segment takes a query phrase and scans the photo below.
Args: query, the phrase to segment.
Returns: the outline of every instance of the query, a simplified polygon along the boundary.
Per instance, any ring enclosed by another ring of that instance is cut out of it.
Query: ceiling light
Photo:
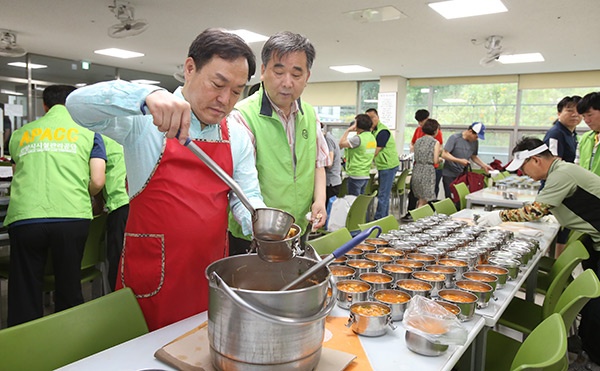
[[[451,19],[498,13],[509,11],[504,5],[501,0],[450,0],[427,4],[446,19]]]
[[[345,65],[343,66],[330,66],[329,68],[336,71],[344,73],[354,73],[367,72],[371,72],[372,70],[368,68],[358,65]]]
[[[367,103],[378,103],[378,99],[365,99],[364,102]]]
[[[5,89],[0,89],[0,93],[10,95],[22,96],[25,94],[18,92],[14,91]]]
[[[523,54],[500,55],[498,59],[499,62],[504,64],[525,63],[537,62],[541,62],[546,61],[541,53],[525,53]]]
[[[236,30],[230,30],[226,32],[232,33],[242,38],[245,42],[249,44],[249,43],[260,42],[268,40],[268,36],[267,36],[243,29],[240,29]]]
[[[120,58],[125,59],[140,57],[145,56],[143,55],[145,54],[136,52],[115,48],[109,48],[107,49],[95,50],[94,53],[104,55]]]
[[[25,68],[27,67],[27,64],[24,62],[10,62],[12,63],[8,63],[8,65],[16,67]],[[29,63],[29,67],[32,69],[39,69],[46,68],[49,66],[45,65],[32,63]]]
[[[394,20],[405,18],[407,18],[407,16],[396,8],[392,6],[384,6],[382,7],[370,8],[366,9],[351,11],[343,14],[349,17],[354,20],[362,23],[379,22]]]
[[[135,80],[131,80],[130,82],[138,84],[144,84],[151,85],[160,84],[160,81],[144,79],[137,79]]]
[[[442,100],[445,102],[448,103],[466,103],[466,100],[458,98],[447,98]]]

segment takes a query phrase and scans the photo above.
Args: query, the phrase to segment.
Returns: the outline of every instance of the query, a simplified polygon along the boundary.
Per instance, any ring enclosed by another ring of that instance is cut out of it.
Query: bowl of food
[[[349,309],[351,305],[355,302],[359,302],[368,300],[369,294],[371,287],[368,283],[358,280],[341,280],[336,283],[337,293],[337,305],[341,308],[345,309]]]
[[[448,348],[448,345],[434,342],[416,332],[407,329],[405,333],[405,341],[408,349],[418,354],[429,356],[438,356],[446,352]],[[414,318],[409,325],[433,337],[445,334],[448,330],[443,321],[432,318],[424,318],[421,320]]]
[[[437,273],[426,271],[419,271],[411,273],[413,278],[427,282],[432,285],[432,289],[430,293],[431,296],[437,296],[438,291],[445,287],[446,276],[441,273]]]
[[[391,256],[378,253],[367,253],[364,255],[364,259],[368,260],[373,261],[377,264],[377,270],[380,271],[383,264],[388,264],[393,262],[393,258]]]
[[[369,272],[367,273],[363,273],[359,275],[359,279],[366,282],[370,284],[373,290],[373,291],[378,290],[384,289],[388,289],[392,287],[393,280],[393,276],[383,273]]]
[[[498,277],[492,274],[476,271],[470,271],[463,273],[463,278],[467,280],[477,281],[482,282],[489,284],[492,288],[494,291],[495,289],[498,281]]]
[[[508,278],[508,269],[500,266],[492,265],[477,265],[475,268],[476,271],[492,274],[498,278],[497,284],[496,286],[496,290],[499,290],[503,288]]]
[[[481,309],[486,308],[492,296],[493,288],[488,284],[483,282],[467,280],[460,280],[455,283],[457,288],[471,293],[477,296],[477,307]]]
[[[362,259],[364,255],[364,250],[355,247],[345,253],[345,256],[349,259]]]
[[[334,282],[337,282],[342,280],[346,280],[353,279],[355,275],[355,269],[351,267],[342,265],[330,265],[329,268],[331,273],[333,277]]]
[[[418,270],[422,270],[425,265],[425,263],[426,262],[407,259],[397,259],[395,263],[396,264],[404,266],[409,267],[416,271]]]
[[[461,308],[456,305],[449,302],[444,301],[440,300],[437,300],[435,301],[445,309],[453,314],[454,314],[458,319],[461,313]]]
[[[469,270],[468,261],[463,259],[449,258],[443,258],[438,261],[439,266],[440,265],[454,267],[456,270],[455,280],[459,280],[462,279],[462,273],[467,272],[465,271]]]
[[[355,275],[357,278],[360,274],[370,272],[376,272],[377,268],[377,263],[364,259],[350,259],[346,261],[346,265],[355,269]]]
[[[396,280],[410,278],[413,271],[413,269],[409,267],[397,264],[384,264],[382,267],[382,272],[391,275],[394,279],[395,282]]]
[[[382,247],[377,249],[377,253],[378,253],[390,256],[395,260],[399,259],[403,257],[404,257],[404,252],[401,250],[390,247]]]
[[[436,261],[436,257],[434,255],[421,253],[410,253],[408,254],[407,255],[407,259],[412,260],[424,262],[426,264],[432,264]]]
[[[359,335],[372,337],[385,335],[388,325],[395,329],[395,327],[392,323],[390,307],[385,304],[377,302],[364,301],[355,303],[350,306],[350,316],[346,326],[351,327],[352,331]]]
[[[514,280],[518,277],[519,271],[520,262],[518,260],[502,257],[491,257],[487,260],[490,265],[499,266],[504,268],[508,270],[508,280]]]
[[[445,288],[449,288],[453,287],[456,275],[457,270],[455,267],[440,265],[429,265],[424,267],[424,270],[430,272],[442,274],[445,276]]]
[[[430,294],[433,287],[430,283],[421,280],[415,279],[402,279],[397,281],[396,282],[396,288],[400,290],[404,291],[408,293],[413,297],[417,295],[426,297],[430,297]]]
[[[392,321],[401,321],[407,305],[411,298],[410,294],[399,290],[389,289],[385,289],[381,290],[378,290],[373,293],[373,299],[377,301],[385,304],[389,306],[391,310],[391,315]]]
[[[478,297],[472,293],[463,290],[451,289],[444,289],[437,292],[440,298],[445,301],[453,304],[460,308],[461,313],[457,317],[462,321],[467,321],[471,319],[474,315],[478,299]]]

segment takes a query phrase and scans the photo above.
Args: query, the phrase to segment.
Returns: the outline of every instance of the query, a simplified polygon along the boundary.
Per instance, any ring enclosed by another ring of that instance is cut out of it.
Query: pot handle
[[[268,321],[280,324],[299,325],[317,321],[328,315],[331,311],[336,303],[335,296],[331,295],[329,302],[317,313],[311,316],[303,318],[292,318],[266,313],[262,310],[253,306],[244,300],[231,289],[216,272],[213,271],[210,276],[212,281],[231,299],[239,306],[244,309],[246,309]]]

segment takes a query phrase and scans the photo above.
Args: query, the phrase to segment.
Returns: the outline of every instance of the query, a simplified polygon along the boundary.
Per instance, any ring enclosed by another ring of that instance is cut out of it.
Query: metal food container
[[[378,290],[373,293],[373,299],[377,301],[385,304],[389,306],[391,310],[391,317],[393,321],[401,321],[407,306],[411,298],[410,294],[399,290],[389,289],[385,289],[381,290]]]
[[[429,283],[432,287],[430,294],[432,296],[437,296],[439,290],[443,289],[445,287],[446,277],[443,273],[437,273],[426,271],[419,271],[412,273],[413,278]]]
[[[443,300],[452,303],[460,308],[460,313],[457,317],[462,321],[468,321],[472,319],[476,308],[478,297],[471,293],[463,290],[453,289],[445,289],[439,291],[438,296]]]
[[[377,272],[377,263],[364,259],[350,259],[346,261],[346,265],[355,269],[355,277],[358,277],[360,274],[370,272]]]
[[[441,355],[447,351],[449,346],[445,344],[441,344],[432,342],[423,336],[411,331],[407,330],[405,333],[405,341],[408,349],[418,354],[429,356],[437,356]]]
[[[403,279],[410,278],[411,274],[414,270],[410,267],[404,266],[397,264],[386,264],[382,266],[382,273],[389,274],[394,278],[394,282],[398,280]]]
[[[392,276],[384,273],[372,272],[364,273],[359,275],[359,279],[371,285],[373,291],[384,289],[390,289],[394,281]]]
[[[356,302],[366,301],[369,297],[369,292],[370,294],[372,288],[371,285],[363,281],[357,280],[341,280],[336,283],[337,293],[336,297],[338,306],[343,309],[349,309],[352,304]]]
[[[508,269],[500,266],[494,265],[477,265],[475,268],[476,271],[492,274],[498,278],[496,287],[496,291],[502,289],[505,285],[508,278]]]
[[[508,270],[508,280],[514,280],[518,277],[519,271],[520,262],[518,260],[502,257],[490,257],[488,260],[488,264],[502,267]]]
[[[491,286],[494,291],[495,291],[498,281],[498,277],[492,274],[476,271],[464,272],[463,277],[465,279],[479,282],[483,282]]]
[[[336,300],[327,300],[329,281],[329,270],[324,267],[296,289],[285,291],[278,290],[317,263],[314,260],[297,256],[287,262],[275,263],[266,262],[255,254],[228,257],[217,261],[207,267],[206,275],[209,280],[208,332],[212,365],[219,370],[313,370],[319,362],[325,330],[325,320]]]
[[[333,281],[336,282],[343,280],[353,279],[355,276],[355,269],[351,267],[342,265],[330,265],[329,268],[333,277]]]
[[[413,297],[417,295],[423,296],[429,298],[433,287],[430,283],[421,280],[415,279],[401,279],[396,282],[396,288],[399,290],[404,291],[408,293]]]
[[[485,283],[476,281],[466,280],[461,280],[456,282],[457,288],[474,294],[477,298],[477,307],[482,309],[487,307],[493,293],[493,288],[489,285]]]
[[[453,288],[457,270],[455,267],[440,265],[429,265],[425,267],[425,271],[427,271],[435,273],[444,274],[445,278],[445,288]]]
[[[350,308],[350,316],[346,326],[351,327],[352,331],[359,335],[373,337],[385,335],[388,326],[393,329],[397,328],[392,324],[391,311],[390,306],[377,302],[366,301],[354,303]]]

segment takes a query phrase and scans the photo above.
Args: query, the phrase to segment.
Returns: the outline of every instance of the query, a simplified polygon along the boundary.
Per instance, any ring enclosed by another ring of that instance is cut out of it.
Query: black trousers
[[[120,207],[108,214],[107,219],[107,249],[108,271],[108,280],[112,291],[114,292],[118,273],[119,260],[123,249],[125,228],[129,212],[129,204]]]
[[[251,241],[235,237],[228,230],[229,250],[229,256],[245,254],[250,250]]]
[[[81,288],[81,262],[91,220],[75,220],[65,222],[33,223],[8,228],[10,240],[10,260],[8,290],[8,326],[12,326],[32,320],[43,316],[43,279],[48,255],[52,258],[52,264],[55,280],[55,311],[60,311],[84,303]]]
[[[582,341],[582,346],[593,362],[600,365],[600,297],[589,301],[581,310],[581,321],[578,329],[578,333]],[[582,269],[592,269],[600,278],[600,252],[594,250],[591,241],[583,241],[590,256],[590,258],[582,262]]]

